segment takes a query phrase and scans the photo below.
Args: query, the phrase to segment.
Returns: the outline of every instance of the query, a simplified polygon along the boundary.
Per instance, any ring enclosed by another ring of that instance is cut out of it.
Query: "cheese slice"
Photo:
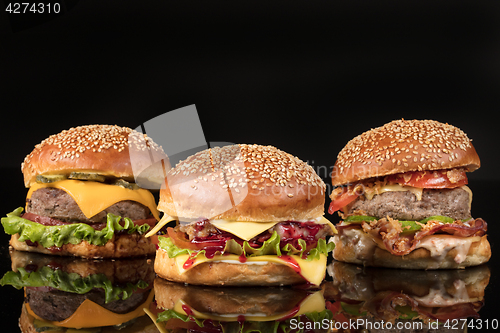
[[[30,199],[33,192],[39,189],[48,187],[61,189],[67,193],[73,198],[88,219],[112,205],[120,201],[129,200],[138,202],[149,208],[153,216],[158,220],[160,220],[154,197],[150,191],[143,189],[138,189],[134,190],[115,185],[106,184],[92,181],[68,180],[62,180],[57,182],[47,183],[34,183],[28,191],[27,198]]]
[[[398,191],[409,191],[413,193],[419,202],[422,198],[423,188],[419,188],[408,186],[404,186],[397,184],[391,184],[393,185],[388,185],[382,186],[376,189],[370,193],[365,193],[365,197],[369,200],[371,200],[375,194],[381,194],[385,192]]]
[[[138,306],[136,309],[130,312],[122,314],[115,313],[99,305],[88,299],[84,300],[73,314],[65,320],[56,322],[46,320],[40,317],[33,312],[28,303],[24,304],[29,315],[44,322],[60,327],[75,328],[79,329],[82,328],[99,327],[117,325],[127,322],[133,319],[145,315],[143,308],[148,306],[153,301],[154,293],[154,289],[151,290],[147,299],[143,304]]]
[[[210,220],[210,223],[214,225],[219,229],[230,233],[244,240],[249,240],[276,225],[280,221],[274,222],[235,221],[225,220]],[[169,222],[176,220],[178,218],[165,214],[155,227],[146,234],[146,238],[155,234]],[[319,224],[325,224],[329,225],[333,232],[337,234],[337,231],[333,224],[327,219],[324,217],[320,217],[322,218],[310,220],[313,222]]]
[[[154,235],[160,230],[169,222],[177,220],[178,219],[167,214],[164,214],[160,220],[155,226],[155,227],[150,230],[145,236],[146,238],[150,237]]]
[[[203,254],[196,257],[192,265],[187,269],[183,268],[184,263],[189,259],[189,254],[185,254],[174,257],[180,275],[184,273],[188,270],[200,264],[207,262],[225,262],[233,264],[249,265],[254,264],[258,264],[263,265],[271,262],[288,266],[294,268],[293,264],[275,255],[267,255],[251,257],[247,258],[246,262],[242,263],[239,260],[239,256],[231,254],[220,255],[216,255],[211,259],[206,258]],[[300,268],[300,275],[306,280],[314,285],[318,285],[323,281],[326,269],[327,258],[324,254],[320,254],[320,259],[308,261],[296,255],[290,255],[297,263]]]
[[[325,300],[320,290],[309,295],[298,304],[299,308],[297,313],[295,308],[290,311],[282,313],[279,313],[267,316],[263,313],[257,313],[253,314],[249,313],[243,314],[245,321],[274,321],[289,317],[290,316],[297,317],[304,314],[315,312],[320,312],[325,310]],[[241,314],[230,314],[228,315],[212,313],[206,313],[200,312],[192,308],[191,306],[181,299],[179,299],[175,304],[173,310],[178,313],[188,315],[184,309],[187,307],[192,312],[192,316],[197,319],[210,319],[214,321],[229,322],[241,321]]]

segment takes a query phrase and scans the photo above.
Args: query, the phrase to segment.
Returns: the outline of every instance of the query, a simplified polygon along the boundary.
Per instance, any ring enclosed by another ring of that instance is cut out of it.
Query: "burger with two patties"
[[[372,266],[424,269],[443,268],[455,268],[478,265],[488,261],[491,256],[491,249],[486,235],[487,225],[482,218],[473,218],[471,214],[472,192],[468,186],[467,173],[480,168],[480,160],[470,140],[462,130],[451,125],[429,120],[397,120],[366,132],[349,141],[338,155],[332,175],[332,184],[337,187],[332,191],[329,214],[339,211],[343,221],[336,226],[340,233],[333,238],[336,245],[333,255],[336,260]]]

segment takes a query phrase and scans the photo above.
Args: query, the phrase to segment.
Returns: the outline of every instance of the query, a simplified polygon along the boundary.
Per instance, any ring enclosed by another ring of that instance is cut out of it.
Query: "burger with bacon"
[[[333,249],[333,243],[328,243],[326,238],[335,232],[334,226],[323,217],[325,185],[311,167],[299,159],[274,147],[242,144],[207,149],[189,157],[167,173],[165,188],[160,191],[159,210],[164,212],[163,218],[147,236],[158,233],[159,248],[156,255],[155,272],[162,278],[177,282],[206,285],[258,285],[265,286],[309,283],[318,286],[324,278],[328,253]],[[168,227],[167,222],[178,221],[176,226]]]
[[[155,245],[143,235],[155,225],[159,218],[154,197],[150,191],[140,188],[135,183],[129,152],[134,149],[145,153],[136,155],[136,165],[149,163],[149,152],[165,155],[161,148],[142,134],[125,127],[102,125],[89,125],[69,129],[45,139],[25,158],[22,168],[25,185],[29,189],[24,210],[21,206],[1,220],[6,233],[11,235],[10,245],[17,250],[59,255],[66,255],[93,258],[115,258],[155,254]]]
[[[340,233],[333,238],[336,246],[333,255],[336,260],[372,266],[420,269],[457,268],[478,265],[488,261],[491,255],[490,246],[486,236],[487,224],[480,218],[473,218],[471,214],[472,193],[469,187],[466,173],[480,168],[480,160],[470,140],[464,132],[453,126],[430,120],[396,120],[355,137],[339,153],[332,174],[332,184],[336,186],[331,195],[330,215],[338,210],[343,221],[336,226]]]
[[[470,318],[480,318],[479,312],[485,301],[485,289],[489,282],[491,273],[486,265],[460,270],[394,270],[379,268],[366,268],[362,270],[356,265],[335,261],[328,265],[327,271],[334,281],[327,281],[323,285],[327,307],[332,311],[334,320],[340,324],[355,321],[364,324],[358,325],[356,332],[366,332],[375,321],[390,323],[394,330],[398,322],[418,321],[423,320],[428,328],[432,328],[431,332],[450,332],[443,323],[456,322]],[[423,325],[417,322],[411,326],[414,330],[409,329],[409,325],[405,325],[404,332],[422,332]]]

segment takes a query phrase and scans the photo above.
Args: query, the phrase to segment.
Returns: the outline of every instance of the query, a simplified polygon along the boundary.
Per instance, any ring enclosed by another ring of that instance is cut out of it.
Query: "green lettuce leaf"
[[[86,277],[82,277],[76,273],[68,273],[61,270],[52,270],[49,266],[44,266],[36,271],[28,273],[24,268],[19,268],[17,272],[10,271],[5,274],[0,281],[1,286],[10,285],[18,289],[25,287],[50,287],[70,293],[83,294],[90,292],[93,288],[100,288],[104,289],[106,303],[117,300],[126,300],[138,289],[145,289],[149,284],[141,280],[135,284],[129,283],[125,286],[113,286],[111,281],[107,278],[105,274],[93,274]]]
[[[223,253],[229,253],[237,255],[242,255],[243,253],[246,257],[250,257],[266,255],[297,255],[303,257],[308,261],[320,259],[320,254],[328,255],[333,250],[335,246],[333,242],[327,243],[325,239],[319,239],[316,247],[312,249],[306,254],[306,242],[300,238],[299,241],[300,248],[298,249],[291,244],[287,244],[280,249],[280,238],[277,232],[275,231],[270,238],[263,243],[261,247],[255,248],[251,247],[248,241],[244,241],[242,245],[238,244],[235,240],[231,239],[227,241]],[[158,239],[160,248],[166,251],[169,257],[173,258],[177,256],[187,254],[193,258],[205,254],[205,250],[200,251],[196,250],[184,249],[177,247],[169,237],[159,236]]]
[[[47,226],[22,218],[21,215],[23,208],[19,207],[1,220],[5,232],[10,235],[19,234],[19,241],[24,241],[29,240],[32,242],[37,242],[46,248],[53,246],[60,247],[65,244],[78,244],[84,240],[91,244],[101,246],[106,244],[113,236],[116,231],[126,230],[130,234],[137,232],[142,235],[148,231],[150,227],[148,224],[139,225],[134,225],[133,221],[129,218],[123,218],[123,226],[119,223],[122,218],[108,212],[107,218],[106,227],[101,230],[96,230],[90,226],[84,223],[74,223],[66,225],[51,226]]]
[[[284,321],[244,321],[243,323],[237,322],[215,322],[213,323],[216,328],[219,324],[224,333],[229,332],[254,333],[264,333],[291,332],[291,318]],[[166,310],[158,314],[157,318],[157,322],[163,322],[174,318],[179,319],[185,322],[193,321],[200,327],[204,327],[204,319],[198,319],[191,316],[187,316],[183,314],[180,314],[173,310]],[[295,319],[296,323],[301,322],[307,318],[308,320],[313,322],[322,323],[327,320],[329,324],[333,317],[332,311],[326,309],[320,312],[314,312],[308,313]],[[301,329],[295,332],[298,333],[306,331],[308,329]]]

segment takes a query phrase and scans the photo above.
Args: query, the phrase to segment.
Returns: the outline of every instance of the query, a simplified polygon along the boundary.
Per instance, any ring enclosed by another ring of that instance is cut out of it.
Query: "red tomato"
[[[351,194],[347,191],[345,191],[339,198],[332,201],[329,207],[328,212],[330,214],[332,214],[340,209],[344,207],[356,199],[359,195],[360,194],[352,193]]]
[[[468,183],[467,177],[465,171],[456,169],[454,170],[422,171],[409,172],[387,176],[389,177],[386,179],[390,182],[397,183],[401,185],[423,188],[431,188],[435,189],[442,188],[453,188],[465,185]],[[449,175],[451,175],[451,181],[449,176]]]

